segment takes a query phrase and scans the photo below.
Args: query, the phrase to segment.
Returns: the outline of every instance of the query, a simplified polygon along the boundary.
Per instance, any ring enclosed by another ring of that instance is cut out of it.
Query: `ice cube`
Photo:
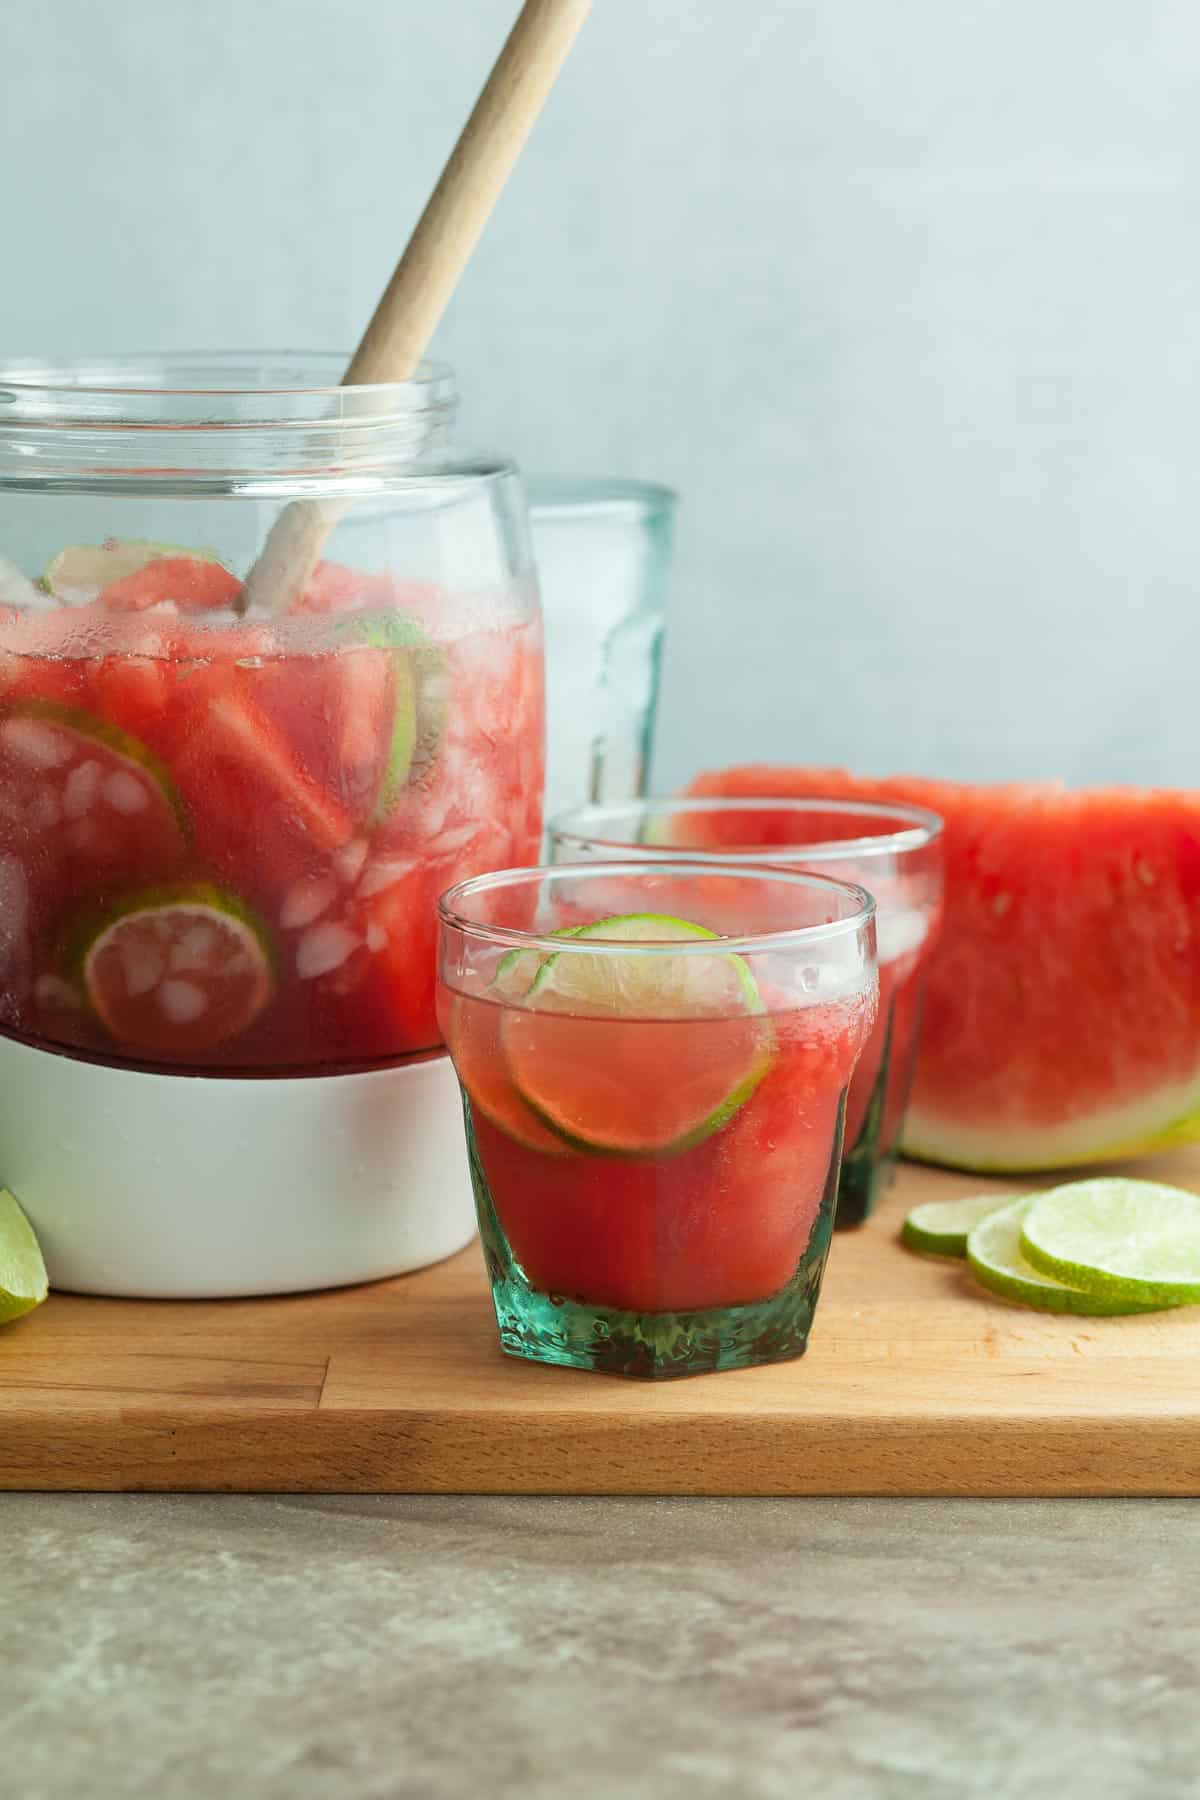
[[[162,951],[156,944],[140,939],[127,938],[120,946],[120,958],[127,994],[131,997],[139,997],[151,991],[162,978],[165,968],[165,959]]]
[[[8,718],[0,727],[0,747],[28,765],[43,769],[60,767],[70,760],[72,753],[72,742],[63,732],[53,725],[38,719],[18,715]]]
[[[132,815],[144,811],[149,803],[145,783],[128,770],[118,769],[108,775],[103,782],[104,797],[110,806],[124,815]]]
[[[101,776],[101,766],[96,760],[88,760],[76,766],[67,777],[63,790],[62,810],[66,819],[80,819],[91,809],[99,788]]]
[[[208,1008],[209,1000],[205,992],[195,984],[181,979],[169,979],[163,982],[159,995],[159,1003],[162,1013],[170,1023],[180,1025],[191,1023],[200,1018]]]
[[[314,925],[307,930],[297,945],[295,967],[300,980],[309,980],[327,974],[340,967],[360,945],[361,939],[344,925],[329,922]]]
[[[331,876],[304,878],[294,883],[285,894],[280,913],[280,925],[283,930],[300,930],[312,924],[331,906],[337,891],[336,883]]]

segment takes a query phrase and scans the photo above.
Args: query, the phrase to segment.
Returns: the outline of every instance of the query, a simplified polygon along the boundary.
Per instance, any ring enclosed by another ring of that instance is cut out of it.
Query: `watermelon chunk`
[[[217,561],[185,555],[173,555],[156,559],[110,583],[99,595],[101,604],[110,611],[142,611],[153,606],[170,603],[184,610],[204,611],[230,607],[241,593],[242,583]]]
[[[979,786],[908,777],[860,778],[841,770],[749,766],[703,775],[688,790],[697,794],[890,800],[919,804],[945,818],[945,921],[927,967],[922,1041],[902,1147],[916,1158],[979,1171],[1044,1170],[1146,1153],[1200,1138],[1200,793],[1127,789],[1067,790],[1060,782]],[[788,821],[781,814],[778,841],[787,841]]]

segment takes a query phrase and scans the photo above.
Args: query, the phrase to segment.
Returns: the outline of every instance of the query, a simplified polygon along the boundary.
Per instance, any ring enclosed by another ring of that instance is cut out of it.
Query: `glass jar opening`
[[[458,402],[453,372],[444,364],[423,362],[409,381],[340,386],[348,358],[338,352],[234,351],[84,357],[72,362],[20,357],[0,360],[0,483],[53,480],[75,473],[150,478],[219,471],[357,472],[446,455]]]

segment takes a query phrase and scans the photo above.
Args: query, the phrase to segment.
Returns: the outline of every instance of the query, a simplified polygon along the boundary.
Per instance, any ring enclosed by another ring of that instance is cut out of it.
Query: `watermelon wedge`
[[[1200,793],[1127,789],[1069,790],[1057,782],[979,786],[908,777],[865,779],[840,770],[746,766],[700,776],[688,791],[699,794],[909,801],[943,815],[947,896],[942,931],[927,967],[922,1041],[902,1147],[918,1159],[979,1171],[1043,1170],[1133,1156],[1200,1139]],[[779,842],[787,841],[788,822],[781,814]]]
[[[100,604],[110,611],[143,611],[153,606],[170,603],[185,611],[206,611],[231,607],[241,592],[242,582],[214,560],[183,555],[172,555],[156,559],[110,583],[99,593]]]

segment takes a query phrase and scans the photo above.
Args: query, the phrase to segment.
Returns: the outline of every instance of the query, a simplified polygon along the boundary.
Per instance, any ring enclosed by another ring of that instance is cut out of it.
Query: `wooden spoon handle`
[[[509,36],[370,321],[343,379],[345,385],[409,379],[429,344],[460,277],[590,9],[592,0],[527,0]]]
[[[411,377],[424,354],[485,225],[591,7],[592,0],[526,0],[344,375],[343,386],[405,381]],[[278,517],[245,583],[238,610],[254,606],[282,612],[308,582],[327,536],[344,508],[337,502],[301,501],[288,506]]]

